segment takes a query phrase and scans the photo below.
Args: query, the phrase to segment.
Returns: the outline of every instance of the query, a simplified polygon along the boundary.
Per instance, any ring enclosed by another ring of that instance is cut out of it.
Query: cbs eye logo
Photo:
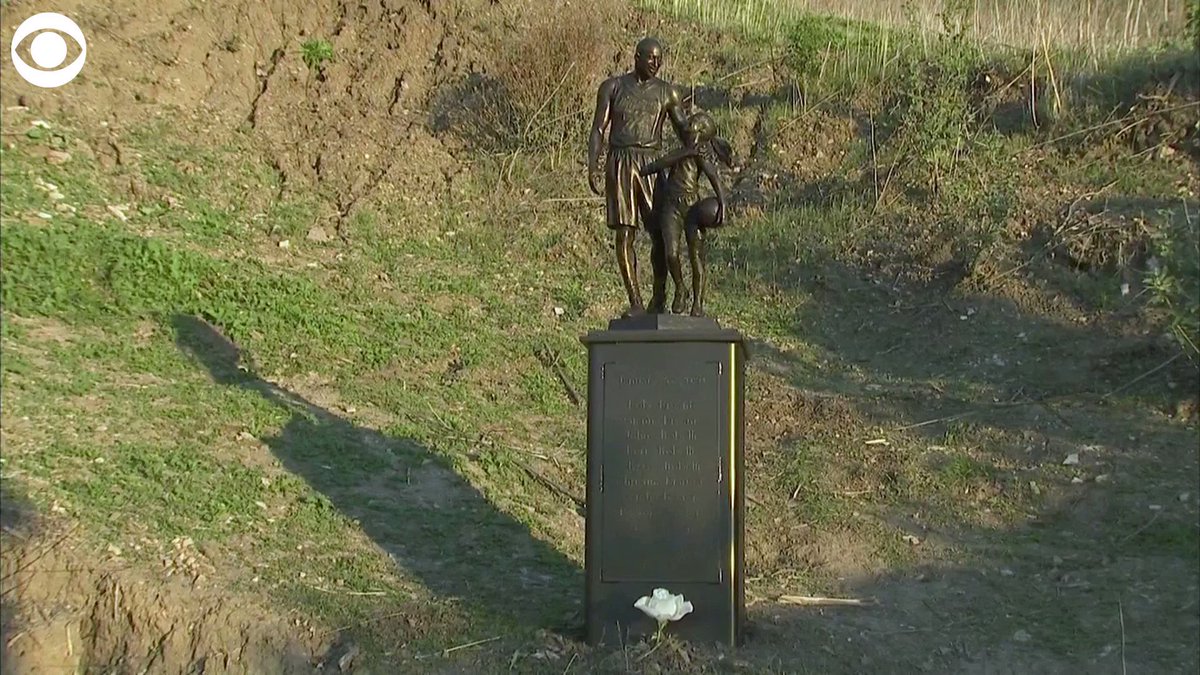
[[[46,12],[31,16],[19,25],[12,38],[11,47],[12,62],[19,75],[28,82],[41,88],[55,88],[67,84],[81,72],[86,59],[87,47],[85,37],[78,25],[68,17],[57,13]],[[29,54],[37,67],[27,64],[18,53],[18,47],[25,38],[34,33],[39,33],[30,41]],[[68,46],[62,34],[69,36],[79,45],[79,55],[69,65],[63,66],[68,54]]]

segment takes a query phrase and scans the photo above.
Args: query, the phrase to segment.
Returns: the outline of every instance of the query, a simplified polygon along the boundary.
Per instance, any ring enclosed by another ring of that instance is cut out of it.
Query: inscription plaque
[[[720,583],[721,505],[717,497],[721,480],[721,425],[719,389],[721,362],[691,364],[668,361],[649,368],[613,362],[604,364],[604,408],[602,428],[601,499],[601,536],[607,544],[601,562],[602,581],[653,581],[670,578],[680,582]]]
[[[661,587],[686,596],[695,610],[667,629],[673,634],[687,640],[737,645],[742,639],[744,621],[743,544],[744,346],[739,332],[721,328],[713,319],[653,316],[614,322],[608,331],[596,331],[583,338],[589,349],[587,496],[585,556],[587,634],[589,643],[618,645],[655,632],[657,625],[633,606],[637,599]]]

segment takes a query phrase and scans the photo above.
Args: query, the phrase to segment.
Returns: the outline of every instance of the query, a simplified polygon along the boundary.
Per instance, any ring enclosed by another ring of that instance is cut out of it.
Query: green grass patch
[[[302,44],[301,51],[302,58],[307,66],[313,70],[319,70],[324,63],[334,58],[334,50],[330,42],[324,39],[313,38],[306,41]]]

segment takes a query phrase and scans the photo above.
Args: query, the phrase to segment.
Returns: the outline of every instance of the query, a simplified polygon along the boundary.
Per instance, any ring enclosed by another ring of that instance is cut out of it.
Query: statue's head
[[[719,136],[716,122],[707,112],[699,111],[689,116],[685,131],[684,142],[691,147],[708,145],[722,163],[731,168],[733,167],[733,150],[729,142]]]
[[[657,38],[647,37],[638,42],[635,51],[635,71],[640,79],[650,79],[655,77],[662,63],[663,55],[663,49]]]
[[[716,137],[717,129],[716,123],[711,116],[704,112],[697,112],[689,118],[686,131],[689,144],[694,145],[698,145],[712,141]]]

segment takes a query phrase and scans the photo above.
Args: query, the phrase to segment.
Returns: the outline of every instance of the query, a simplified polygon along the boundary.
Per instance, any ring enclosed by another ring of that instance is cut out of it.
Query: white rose
[[[659,588],[654,590],[651,596],[643,596],[634,603],[634,607],[640,610],[660,624],[670,621],[677,621],[687,614],[693,611],[692,603],[684,599],[683,595],[674,595],[665,589]]]

